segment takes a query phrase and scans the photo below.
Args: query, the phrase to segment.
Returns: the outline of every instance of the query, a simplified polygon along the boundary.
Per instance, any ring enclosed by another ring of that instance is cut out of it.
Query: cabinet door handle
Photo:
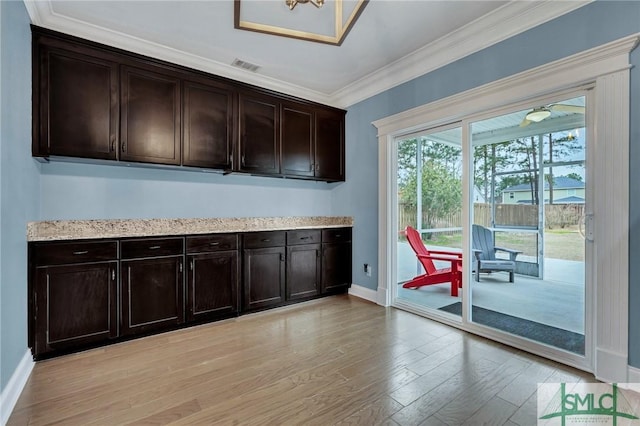
[[[321,257],[320,251],[318,250],[316,250],[316,256],[317,258]]]
[[[317,172],[320,168],[319,164],[315,164],[315,169]]]
[[[220,244],[219,242],[212,242],[208,244],[211,246],[216,246]]]
[[[314,171],[315,166],[314,164],[310,164],[310,171]]]
[[[270,242],[270,239],[262,239],[261,242]]]
[[[245,166],[245,157],[244,153],[241,157],[241,165],[244,166]]]
[[[283,255],[281,252],[280,254],[280,261],[283,262],[285,262],[283,261],[285,260]]]
[[[83,255],[88,253],[88,250],[83,250],[85,251],[75,251],[74,250],[73,255]]]
[[[121,149],[124,154],[126,151],[126,140],[123,140],[122,143]]]
[[[112,152],[115,150],[115,145],[116,139],[115,135],[112,135],[110,139],[110,144],[109,151]]]
[[[161,246],[159,245],[155,245],[157,246],[151,246],[150,245],[149,250],[156,250],[161,248]]]
[[[306,237],[300,237],[300,240],[307,240],[311,238],[308,236],[304,236]]]
[[[113,281],[115,281],[115,269],[112,269],[112,273],[111,276]]]
[[[194,260],[191,260],[190,263],[190,270],[193,271],[194,267]]]
[[[335,238],[339,238],[343,236],[341,234],[337,234],[336,233]]]
[[[182,262],[179,262],[179,272],[182,273],[183,271],[183,266]]]

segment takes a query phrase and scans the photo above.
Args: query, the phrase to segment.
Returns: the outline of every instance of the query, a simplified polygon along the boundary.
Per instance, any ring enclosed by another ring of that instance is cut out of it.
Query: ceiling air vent
[[[256,72],[260,67],[257,65],[241,60],[236,58],[232,63],[232,66],[238,67],[252,72]]]

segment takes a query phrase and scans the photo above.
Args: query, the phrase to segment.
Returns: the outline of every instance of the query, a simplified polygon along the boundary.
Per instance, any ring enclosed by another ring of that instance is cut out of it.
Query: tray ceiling
[[[328,104],[345,107],[535,26],[582,6],[589,1],[440,1],[370,0],[340,46],[331,45],[243,30],[234,28],[234,0],[202,1],[79,1],[24,0],[34,24],[238,80]],[[277,23],[297,17],[301,23],[331,13],[331,7],[316,8],[310,4],[298,4],[293,11],[289,11],[284,0],[242,0],[243,3],[259,2],[261,7],[253,8]],[[237,60],[259,66],[256,72],[231,65]]]

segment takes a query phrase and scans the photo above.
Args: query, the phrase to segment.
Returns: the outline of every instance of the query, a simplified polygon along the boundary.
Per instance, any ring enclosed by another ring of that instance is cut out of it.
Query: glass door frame
[[[395,252],[392,242],[397,240],[397,222],[389,221],[396,218],[393,191],[395,176],[394,136],[463,119],[477,113],[541,95],[557,93],[564,90],[577,90],[586,85],[593,86],[593,93],[586,119],[594,149],[587,153],[587,165],[593,173],[590,179],[593,191],[592,211],[587,211],[587,232],[596,252],[603,254],[586,261],[595,266],[594,287],[586,306],[593,313],[593,339],[584,343],[593,351],[589,365],[556,358],[555,353],[542,350],[533,353],[588,371],[592,371],[600,381],[624,383],[638,376],[637,372],[629,367],[629,292],[630,166],[629,162],[630,142],[630,54],[640,40],[640,36],[633,34],[518,73],[437,99],[424,98],[424,103],[401,112],[396,112],[371,122],[377,130],[378,166],[378,287],[368,297],[383,306],[390,306],[394,277],[390,268]],[[494,339],[490,334],[478,329],[477,334]],[[505,342],[517,347],[517,343]]]
[[[413,137],[417,137],[437,133],[459,127],[464,132],[463,122],[460,120],[440,124],[436,126],[426,128],[422,130],[399,134],[393,137],[393,141],[390,145],[390,153],[389,173],[394,177],[390,195],[390,202],[391,208],[389,212],[389,217],[390,223],[398,224],[398,207],[399,203],[398,194],[398,164],[397,160],[398,154],[398,146],[399,142]],[[395,307],[415,313],[419,315],[426,316],[459,328],[462,326],[462,317],[427,308],[407,300],[398,298],[398,285],[392,285],[390,289],[390,304]],[[391,276],[396,280],[398,268],[398,246],[396,240],[389,246],[389,268],[391,272]],[[421,197],[417,197],[418,201],[417,214],[421,216]],[[417,230],[422,237],[422,224],[419,219]],[[464,190],[464,170],[463,173],[462,181],[463,189],[463,204],[465,195]],[[418,159],[416,161],[419,165],[421,155],[417,150]],[[461,149],[463,144],[464,134],[461,141]],[[462,218],[464,225],[465,221],[464,212]],[[416,167],[418,173],[421,167]],[[420,184],[416,191],[420,191]],[[421,183],[421,178],[416,180]],[[420,142],[416,145],[420,148]],[[465,164],[463,159],[463,169]],[[463,290],[464,288],[464,278],[463,280]]]
[[[463,259],[472,259],[471,225],[473,221],[473,150],[471,134],[471,124],[478,121],[530,108],[536,105],[547,105],[565,99],[584,96],[586,105],[585,123],[587,148],[585,164],[593,164],[593,150],[588,147],[593,144],[593,114],[594,96],[591,84],[581,87],[555,92],[550,95],[532,98],[483,112],[469,115],[457,120],[426,127],[418,131],[402,132],[392,136],[388,154],[388,171],[394,181],[389,196],[388,222],[392,224],[398,224],[398,142],[412,136],[429,134],[455,127],[461,126],[462,169],[462,188],[463,192],[462,211],[462,245]],[[459,317],[415,304],[398,298],[398,285],[390,285],[389,298],[390,305],[501,342],[589,371],[593,368],[593,293],[595,289],[593,279],[593,244],[585,244],[585,356],[572,353],[473,322],[470,317],[472,304],[471,291],[473,284],[472,269],[469,262],[463,263],[461,297],[463,315]],[[397,277],[397,240],[387,248],[389,263],[389,277]],[[588,208],[593,202],[593,194],[592,185],[587,185],[585,211],[592,211]],[[593,167],[586,167],[586,181],[592,183]]]

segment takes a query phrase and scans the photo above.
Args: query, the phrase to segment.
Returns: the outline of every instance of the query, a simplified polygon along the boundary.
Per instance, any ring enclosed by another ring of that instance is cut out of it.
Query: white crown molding
[[[378,135],[396,134],[400,131],[404,134],[410,132],[412,128],[421,126],[425,123],[445,115],[449,118],[469,115],[492,108],[507,94],[513,100],[520,100],[540,95],[566,87],[574,86],[594,81],[597,77],[629,68],[628,55],[640,41],[640,32],[573,55],[463,92],[380,119],[373,122],[378,131]],[[465,105],[465,110],[461,109],[459,105]],[[580,66],[580,74],[576,71]],[[581,76],[577,80],[576,75]]]
[[[273,78],[239,69],[232,66],[122,33],[57,14],[53,10],[51,0],[23,0],[32,22],[36,25],[196,69],[280,92],[326,104],[344,108],[469,55],[550,20],[590,3],[593,0],[565,1],[550,0],[532,1],[512,1],[484,16],[365,77],[333,93],[323,93]]]
[[[483,49],[586,5],[592,1],[566,1],[545,0],[536,2],[524,1],[513,1],[482,17],[398,60],[330,95],[335,103],[343,107],[349,106],[396,86],[428,73]]]
[[[13,410],[18,399],[22,392],[32,370],[35,364],[33,361],[30,351],[27,350],[11,377],[7,384],[0,394],[0,424],[5,426]]]
[[[213,74],[250,84],[329,105],[334,105],[333,100],[326,94],[266,76],[247,71],[222,63],[123,33],[55,13],[52,8],[50,0],[24,0],[28,13],[33,24],[46,28],[125,50],[148,56]]]

